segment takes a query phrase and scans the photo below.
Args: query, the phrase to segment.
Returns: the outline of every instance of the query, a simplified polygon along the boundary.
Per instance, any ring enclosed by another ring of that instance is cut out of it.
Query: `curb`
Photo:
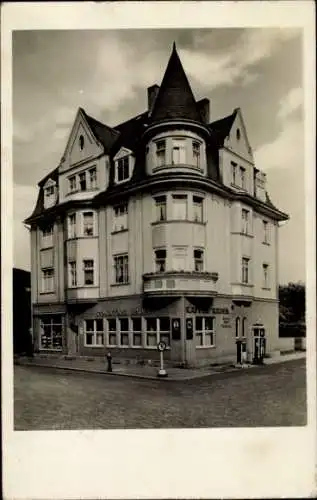
[[[179,382],[196,380],[210,376],[219,376],[234,373],[248,373],[256,368],[281,364],[292,361],[305,359],[303,356],[298,358],[294,358],[275,361],[270,363],[266,363],[263,365],[251,365],[247,368],[244,369],[236,367],[229,368],[223,371],[214,371],[202,373],[192,376],[187,376],[180,378],[172,376],[161,378],[157,376],[137,374],[133,373],[107,372],[106,370],[98,369],[91,369],[69,366],[61,366],[50,364],[51,365],[29,362],[15,362],[14,365],[19,366],[31,366],[43,368],[47,368],[72,371],[84,373],[90,373],[114,376],[118,376],[146,380],[159,380]]]

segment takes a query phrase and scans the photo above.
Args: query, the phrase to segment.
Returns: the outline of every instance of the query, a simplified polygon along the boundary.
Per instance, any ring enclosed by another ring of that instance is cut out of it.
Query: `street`
[[[74,372],[40,367],[15,366],[14,386],[15,394],[14,412],[15,416],[15,430],[53,430],[141,428],[181,428],[279,426],[297,426],[306,424],[306,376],[304,359],[247,370],[243,373],[223,374],[187,381],[178,381],[146,380],[99,374]]]

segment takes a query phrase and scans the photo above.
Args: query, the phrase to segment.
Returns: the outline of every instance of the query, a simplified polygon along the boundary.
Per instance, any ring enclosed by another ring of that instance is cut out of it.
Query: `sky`
[[[304,141],[302,67],[302,39],[300,30],[286,28],[232,29],[112,30],[59,31],[53,30],[17,31],[13,32],[13,92],[14,266],[30,271],[30,252],[29,233],[22,221],[33,212],[38,192],[37,183],[57,166],[63,154],[78,108],[83,107],[88,114],[112,127],[147,109],[147,87],[155,83],[160,84],[169,58],[174,40],[196,99],[207,97],[211,102],[211,121],[231,113],[235,107],[241,108],[257,167],[266,172],[270,197],[275,205],[290,216],[290,220],[282,225],[279,235],[279,277],[282,284],[292,281],[305,281],[305,207],[304,184]]]

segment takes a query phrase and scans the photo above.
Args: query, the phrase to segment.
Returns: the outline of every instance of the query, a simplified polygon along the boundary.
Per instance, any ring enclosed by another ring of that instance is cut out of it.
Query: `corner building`
[[[282,348],[278,334],[278,224],[289,217],[273,205],[266,190],[266,175],[256,167],[240,107],[221,120],[211,121],[208,98],[196,101],[174,45],[162,82],[147,89],[148,110],[116,127],[110,127],[96,120],[79,109],[59,165],[39,183],[38,199],[33,214],[25,221],[30,227],[34,349],[40,352],[81,356],[104,356],[110,350],[115,359],[158,359],[157,343],[162,339],[167,345],[165,360],[190,366],[227,361],[257,360],[261,347],[270,355]]]

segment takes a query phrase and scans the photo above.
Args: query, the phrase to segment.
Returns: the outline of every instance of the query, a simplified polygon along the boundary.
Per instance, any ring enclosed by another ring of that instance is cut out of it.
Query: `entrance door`
[[[237,341],[236,343],[237,351],[237,364],[241,364],[242,360],[242,343],[241,341]]]
[[[265,329],[262,327],[255,327],[253,330],[254,334],[253,347],[253,362],[256,364],[262,364],[263,362],[266,350],[266,346]]]

